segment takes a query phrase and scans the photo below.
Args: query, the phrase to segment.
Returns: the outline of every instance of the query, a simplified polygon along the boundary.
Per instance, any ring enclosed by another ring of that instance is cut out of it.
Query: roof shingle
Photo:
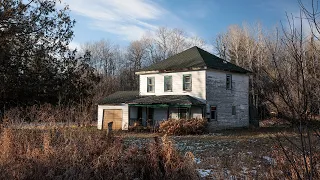
[[[98,102],[99,105],[108,104],[117,104],[126,103],[135,99],[139,98],[139,91],[118,91],[110,95]]]
[[[168,58],[160,62],[151,65],[151,66],[144,68],[138,71],[142,71],[167,70],[167,71],[174,70],[181,70],[195,68],[202,68],[200,69],[206,68],[227,71],[242,73],[250,73],[250,71],[233,64],[222,59],[196,46],[193,47],[175,55]]]

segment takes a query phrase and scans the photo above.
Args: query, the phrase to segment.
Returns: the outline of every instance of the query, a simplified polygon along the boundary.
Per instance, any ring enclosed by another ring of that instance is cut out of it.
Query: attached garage
[[[139,97],[139,92],[137,91],[119,91],[115,93],[108,96],[104,99],[99,102],[98,109],[98,121],[97,128],[100,129],[108,129],[108,124],[109,122],[113,122],[112,127],[113,130],[128,130],[129,122],[129,108],[127,103],[125,102],[130,101]]]

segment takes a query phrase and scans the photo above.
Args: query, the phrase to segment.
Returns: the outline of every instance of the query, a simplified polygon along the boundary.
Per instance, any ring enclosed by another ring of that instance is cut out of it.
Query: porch
[[[129,109],[128,115],[129,119],[129,127],[138,126],[154,128],[158,127],[161,121],[169,119],[180,119],[199,118],[203,118],[205,115],[205,103],[193,97],[186,95],[166,95],[162,96],[148,96],[137,99],[132,101],[133,102],[128,103]]]

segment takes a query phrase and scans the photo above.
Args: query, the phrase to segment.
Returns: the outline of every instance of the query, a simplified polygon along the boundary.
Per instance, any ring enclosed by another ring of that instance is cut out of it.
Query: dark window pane
[[[212,120],[216,120],[216,109],[217,111],[216,106],[211,106],[211,115],[210,119]]]
[[[227,76],[226,74],[226,89],[232,89],[232,75],[228,74]]]
[[[172,91],[172,76],[165,76],[164,79],[164,91]]]
[[[191,91],[192,89],[192,78],[191,77],[193,76],[189,75],[183,75],[183,90],[186,90]]]

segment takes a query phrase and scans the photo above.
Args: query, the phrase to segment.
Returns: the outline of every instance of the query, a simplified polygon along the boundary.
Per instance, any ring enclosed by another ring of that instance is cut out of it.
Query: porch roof
[[[206,104],[191,96],[187,95],[163,95],[159,96],[146,96],[136,99],[133,100],[127,103],[134,106],[134,105],[138,106],[145,105],[151,105],[164,106],[162,107],[169,106],[193,106],[191,105],[198,106],[203,106]]]

